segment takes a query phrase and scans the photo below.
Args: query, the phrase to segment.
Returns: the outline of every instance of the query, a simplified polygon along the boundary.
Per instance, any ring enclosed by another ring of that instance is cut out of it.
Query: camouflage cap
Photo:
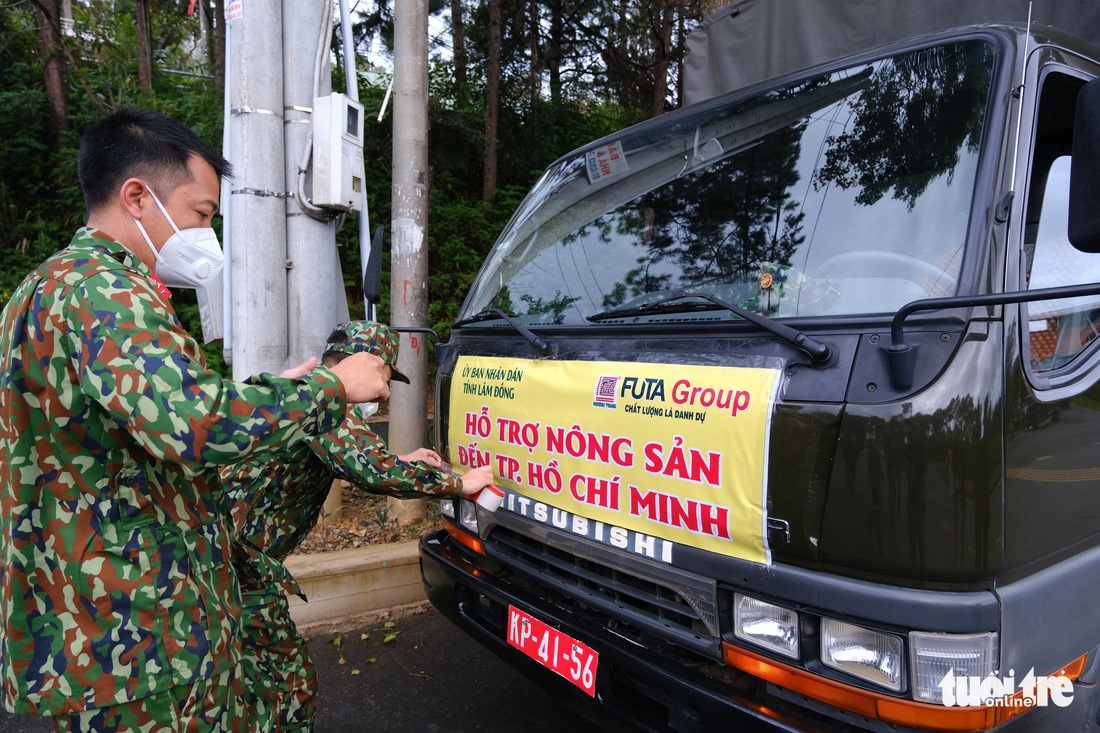
[[[362,352],[372,353],[382,358],[392,369],[392,380],[408,384],[410,380],[396,368],[400,341],[398,334],[389,326],[371,321],[352,321],[337,325],[330,335],[326,344],[326,352],[337,352],[351,354]]]

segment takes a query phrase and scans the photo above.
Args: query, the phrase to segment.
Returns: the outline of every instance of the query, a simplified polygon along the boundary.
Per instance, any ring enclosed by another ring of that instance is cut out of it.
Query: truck
[[[495,512],[462,497],[441,502],[444,528],[419,542],[423,585],[432,605],[509,664],[609,727],[643,731],[1098,731],[1100,725],[1100,181],[1100,3],[920,2],[740,0],[703,23],[688,40],[683,107],[583,146],[549,166],[490,251],[438,356],[435,417],[438,448],[458,469],[490,463],[506,498]]]

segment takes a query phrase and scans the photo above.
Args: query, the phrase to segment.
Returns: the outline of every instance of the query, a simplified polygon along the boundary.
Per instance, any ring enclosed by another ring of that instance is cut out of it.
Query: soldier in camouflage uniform
[[[244,704],[241,664],[239,582],[230,560],[230,527],[216,467],[239,462],[250,454],[330,432],[344,420],[346,404],[388,396],[387,367],[376,355],[312,371],[296,379],[261,375],[246,382],[227,381],[207,368],[199,345],[184,331],[157,276],[172,242],[207,233],[219,199],[219,177],[228,173],[228,163],[183,125],[153,112],[124,110],[88,127],[77,163],[88,212],[87,226],[24,280],[0,315],[0,701],[9,712],[53,716],[60,731],[269,731],[273,726]]]
[[[341,479],[366,492],[401,497],[472,495],[493,481],[489,465],[469,471],[461,479],[439,471],[440,456],[423,448],[405,456],[395,456],[352,406],[344,422],[334,430],[285,447],[275,455],[257,455],[234,469],[222,469],[235,530],[234,559],[242,579],[245,679],[250,705],[272,713],[280,731],[312,731],[316,702],[316,675],[312,659],[289,614],[288,595],[305,596],[282,562],[313,528],[334,479]],[[392,370],[392,380],[409,382],[396,368],[399,340],[391,328],[374,322],[359,321],[338,325],[329,338],[322,363],[331,366],[351,354],[365,351],[382,357]]]

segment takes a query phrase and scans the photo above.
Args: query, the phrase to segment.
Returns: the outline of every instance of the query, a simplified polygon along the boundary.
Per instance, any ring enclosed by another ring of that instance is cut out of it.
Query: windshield
[[[738,319],[731,311],[685,307],[633,310],[677,290],[699,291],[770,317],[888,313],[915,299],[955,295],[966,236],[995,54],[989,42],[974,40],[915,51],[701,111],[669,114],[665,125],[626,129],[619,138],[564,159],[547,171],[501,236],[466,300],[460,320],[496,307],[528,324],[587,324],[593,316],[607,324],[619,309],[629,321]]]

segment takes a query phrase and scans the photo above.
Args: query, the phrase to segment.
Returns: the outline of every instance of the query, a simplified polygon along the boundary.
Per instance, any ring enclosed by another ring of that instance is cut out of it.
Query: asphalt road
[[[519,674],[450,623],[431,607],[415,612],[332,631],[309,634],[309,647],[318,665],[320,693],[316,733],[550,733],[596,733],[602,730],[562,705],[560,701]],[[0,733],[35,733],[55,730],[49,718],[19,718],[0,712]]]
[[[359,733],[370,731],[401,733],[562,733],[595,733],[602,730],[562,705],[559,699],[539,688],[458,629],[431,607],[421,612],[396,618],[388,628],[385,619],[341,634],[311,635],[309,644],[320,669],[320,695],[317,733]],[[396,633],[396,637],[387,643],[385,638]]]

